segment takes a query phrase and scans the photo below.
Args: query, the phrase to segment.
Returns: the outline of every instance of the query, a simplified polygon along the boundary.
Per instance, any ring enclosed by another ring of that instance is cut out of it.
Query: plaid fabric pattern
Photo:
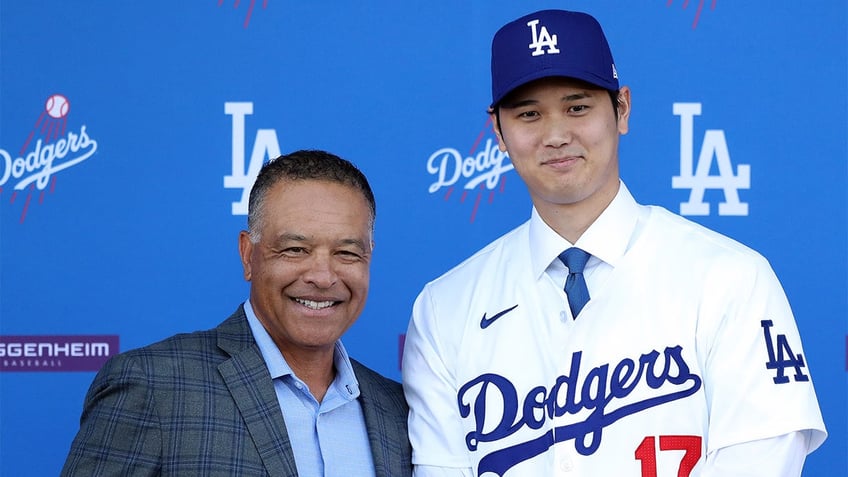
[[[214,476],[252,475],[297,476],[294,458],[271,378],[250,331],[243,309],[239,309],[215,329],[173,336],[163,341],[115,356],[98,372],[86,396],[80,426],[61,474],[65,476],[145,475]],[[411,476],[411,447],[407,435],[407,408],[400,384],[384,377],[352,360],[361,391],[360,397],[378,477]]]

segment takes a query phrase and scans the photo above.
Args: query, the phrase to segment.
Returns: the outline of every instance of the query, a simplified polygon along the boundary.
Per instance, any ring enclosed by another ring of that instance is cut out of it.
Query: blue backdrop
[[[354,161],[370,176],[379,205],[370,297],[362,318],[343,338],[352,355],[386,375],[399,380],[399,350],[413,301],[422,286],[492,239],[529,217],[528,194],[507,160],[498,154],[485,112],[489,99],[489,42],[498,26],[530,11],[551,7],[589,11],[605,26],[622,81],[634,91],[630,133],[622,141],[622,175],[638,201],[662,205],[752,246],[770,259],[792,302],[830,437],[808,460],[804,476],[848,475],[848,392],[846,385],[848,222],[846,203],[848,133],[846,1],[815,2],[639,0],[336,2],[323,1],[237,0],[115,2],[111,1],[0,0],[0,475],[57,475],[76,431],[83,397],[96,369],[108,355],[156,341],[174,333],[212,327],[229,315],[248,295],[237,253],[237,235],[246,222],[242,200],[260,163],[272,155],[302,148],[323,148]]]

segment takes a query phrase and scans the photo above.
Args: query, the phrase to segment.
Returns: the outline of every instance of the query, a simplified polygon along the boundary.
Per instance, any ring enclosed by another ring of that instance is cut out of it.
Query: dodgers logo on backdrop
[[[724,216],[748,216],[748,204],[740,201],[738,189],[750,189],[750,164],[739,164],[735,175],[723,129],[721,130],[710,129],[706,131],[702,142],[697,164],[693,164],[694,117],[701,115],[701,103],[673,103],[673,114],[680,116],[680,175],[672,177],[672,189],[690,189],[689,201],[680,204],[680,214],[686,216],[710,216],[710,204],[703,200],[706,189],[721,189],[724,194],[724,202],[719,203],[718,214]],[[714,157],[717,165],[718,175],[709,174]]]
[[[226,115],[232,116],[232,171],[230,175],[224,177],[224,188],[241,190],[240,200],[232,203],[231,211],[232,215],[247,215],[250,191],[264,162],[280,155],[280,148],[275,129],[258,129],[253,143],[249,163],[245,165],[245,117],[253,114],[253,102],[226,102],[224,110]]]
[[[0,195],[10,186],[12,190],[9,203],[14,204],[18,202],[20,191],[29,190],[21,208],[20,222],[23,223],[30,205],[33,193],[39,191],[39,203],[43,203],[45,192],[53,193],[55,186],[57,173],[77,165],[88,159],[96,152],[97,142],[89,136],[85,124],[74,130],[68,129],[68,117],[70,110],[70,100],[62,94],[53,94],[45,101],[43,110],[31,128],[27,137],[18,151],[12,153],[0,148]]]
[[[450,198],[457,186],[463,190],[459,200],[464,204],[469,191],[478,190],[470,220],[473,223],[482,198],[483,190],[489,190],[489,202],[493,202],[495,190],[499,189],[502,193],[505,182],[503,175],[514,168],[505,152],[499,150],[496,139],[492,136],[486,138],[482,148],[478,149],[486,132],[491,130],[491,119],[489,119],[472,147],[469,155],[464,157],[456,148],[446,147],[437,150],[430,155],[426,163],[427,172],[437,179],[429,186],[429,193],[433,194],[446,188],[445,201]]]

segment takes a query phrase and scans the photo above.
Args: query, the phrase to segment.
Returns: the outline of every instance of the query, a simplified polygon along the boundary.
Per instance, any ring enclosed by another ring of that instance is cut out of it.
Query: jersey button
[[[561,311],[560,314],[560,320],[563,322],[567,322],[568,320],[568,314],[565,312],[567,311]]]
[[[570,458],[566,457],[560,459],[559,464],[560,470],[564,472],[571,472],[574,468]]]

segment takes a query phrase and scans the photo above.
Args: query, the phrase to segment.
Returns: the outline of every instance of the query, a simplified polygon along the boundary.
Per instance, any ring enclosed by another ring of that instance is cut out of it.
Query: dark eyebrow
[[[538,100],[532,99],[521,99],[511,102],[506,102],[500,106],[505,109],[513,109],[530,106],[538,104]],[[578,92],[580,93],[569,94],[562,97],[560,101],[567,102],[571,102],[591,98],[591,94],[587,92]]]
[[[538,100],[529,99],[524,100],[520,100],[502,104],[500,108],[507,109],[513,109],[538,104]]]
[[[567,102],[570,101],[575,101],[590,98],[593,96],[586,92],[580,92],[582,93],[577,93],[569,95],[563,96],[562,100]]]

